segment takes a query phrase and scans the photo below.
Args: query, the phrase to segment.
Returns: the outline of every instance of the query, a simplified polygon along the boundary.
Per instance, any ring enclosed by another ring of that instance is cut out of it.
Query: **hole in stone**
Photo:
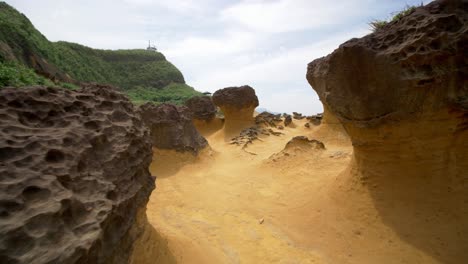
[[[8,103],[8,106],[15,108],[21,108],[22,106],[21,102],[17,101],[12,101]]]
[[[25,188],[22,193],[23,195],[26,200],[35,200],[48,198],[50,194],[50,191],[46,189],[43,189],[37,186],[29,186]]]
[[[46,155],[46,158],[45,158],[47,162],[55,163],[63,161],[65,157],[64,153],[62,151],[55,149],[51,149],[53,150],[49,150]]]

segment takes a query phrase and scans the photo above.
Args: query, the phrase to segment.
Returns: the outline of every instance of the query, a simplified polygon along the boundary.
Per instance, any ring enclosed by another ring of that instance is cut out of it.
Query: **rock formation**
[[[287,160],[292,159],[296,159],[298,155],[320,155],[323,150],[325,150],[325,145],[320,141],[313,139],[309,139],[305,136],[297,136],[288,141],[283,150],[277,153],[276,153],[269,157],[268,162],[275,162]]]
[[[219,118],[217,115],[217,111],[216,107],[209,96],[197,96],[191,98],[184,103],[190,110],[193,114],[193,123],[198,131],[204,136],[208,136],[222,128],[224,123],[224,119]]]
[[[326,110],[324,120],[328,113],[337,118],[344,126],[352,141],[354,148],[354,156],[348,180],[351,185],[355,184],[368,189],[383,220],[410,243],[432,255],[444,263],[459,263],[463,259],[468,259],[467,247],[468,238],[456,234],[468,233],[468,212],[466,204],[468,197],[467,175],[468,167],[468,69],[466,60],[468,52],[468,5],[466,1],[439,0],[419,8],[398,20],[389,23],[371,34],[359,39],[353,39],[343,44],[329,56],[311,62],[308,67],[307,79],[318,94]]]
[[[206,139],[199,134],[192,122],[192,115],[190,111],[187,107],[168,104],[155,105],[150,103],[146,103],[139,108],[143,120],[151,130],[151,136],[154,147],[161,149],[170,149],[180,151],[189,151],[196,153],[208,145]]]
[[[211,99],[211,97],[207,96],[197,96],[191,98],[185,102],[185,106],[187,106],[193,114],[193,118],[196,119],[200,120],[209,121],[215,118],[216,112],[216,108]]]
[[[284,121],[284,125],[285,127],[289,126],[292,122],[292,119],[291,115],[286,115]]]
[[[260,104],[253,88],[249,86],[242,86],[240,87],[230,87],[219,90],[214,93],[212,98],[215,105],[219,107],[224,114],[225,120],[224,131],[228,137],[233,136],[237,134],[244,129],[254,125],[254,119],[253,115],[255,108]]]
[[[282,121],[281,116],[281,114],[275,114],[277,115],[267,112],[263,112],[255,116],[255,124],[260,125],[262,125],[274,127],[276,128],[278,124]]]
[[[126,97],[107,86],[91,85],[76,91],[47,87],[3,88],[0,92],[0,263],[126,263],[132,250],[133,242],[143,231],[137,223],[143,221],[149,196],[154,187],[154,180],[148,170],[152,155],[149,132],[135,111],[133,105]]]

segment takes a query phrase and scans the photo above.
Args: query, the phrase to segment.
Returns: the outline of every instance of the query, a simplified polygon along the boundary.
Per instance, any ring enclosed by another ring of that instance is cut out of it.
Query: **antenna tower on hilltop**
[[[156,46],[153,45],[152,47],[151,42],[149,39],[147,50],[150,51],[157,51],[157,50]]]

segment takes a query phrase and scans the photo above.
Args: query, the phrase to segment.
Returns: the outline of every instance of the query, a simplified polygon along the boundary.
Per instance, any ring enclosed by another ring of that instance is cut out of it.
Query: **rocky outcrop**
[[[348,174],[340,175],[340,181],[346,181],[350,191],[346,198],[368,192],[374,200],[373,208],[378,210],[383,221],[408,242],[443,263],[457,263],[468,258],[466,247],[468,240],[456,234],[468,233],[468,210],[460,210],[461,201],[468,201],[466,174],[468,170],[468,103],[468,71],[466,57],[468,53],[468,6],[466,1],[439,0],[418,8],[400,19],[389,23],[371,34],[359,39],[353,39],[343,44],[329,56],[311,62],[308,67],[307,79],[318,94],[326,109],[323,122],[333,117],[341,122],[352,140],[354,151],[354,157]]]
[[[136,224],[138,215],[145,218],[145,208],[150,194],[154,187],[154,180],[148,170],[152,155],[149,132],[127,98],[110,87],[91,85],[76,91],[47,87],[5,88],[0,90],[0,202],[0,263],[126,263],[132,250],[133,243],[142,231]]]
[[[291,115],[286,115],[284,121],[284,125],[285,127],[289,126],[292,122],[292,119]]]
[[[297,160],[299,156],[310,155],[314,156],[321,155],[324,150],[326,149],[324,144],[320,141],[313,139],[309,139],[305,136],[297,136],[288,141],[283,150],[270,156],[266,162],[283,162],[289,160]]]
[[[242,86],[240,87],[230,87],[219,90],[214,93],[212,97],[213,103],[221,109],[224,114],[225,118],[224,130],[226,134],[229,137],[237,134],[244,129],[254,125],[254,119],[253,115],[255,108],[260,104],[253,88],[249,86]]]
[[[281,114],[276,114],[276,115],[265,111],[255,116],[255,124],[260,125],[275,127],[276,128],[278,124],[282,121],[281,116]]]
[[[318,115],[314,115],[306,117],[307,120],[312,124],[318,126],[316,125],[320,125],[323,118],[323,114],[316,114]]]
[[[216,108],[211,99],[211,97],[207,96],[197,96],[191,98],[185,102],[185,106],[189,108],[189,109],[193,114],[193,118],[196,119],[200,120],[209,121],[215,118],[216,112]]]
[[[192,115],[190,111],[187,107],[168,104],[155,105],[150,103],[146,103],[139,108],[143,120],[151,130],[151,135],[153,146],[160,149],[170,149],[180,151],[189,151],[196,153],[207,146],[208,144],[205,138],[201,136],[192,123]]]
[[[297,120],[301,120],[305,118],[307,117],[305,115],[304,117],[301,113],[295,112],[293,112],[293,118]]]
[[[293,138],[285,145],[285,150],[298,147],[300,148],[304,148],[325,149],[325,145],[321,142],[317,140],[311,139],[309,139],[305,136],[297,136]]]
[[[377,125],[387,121],[404,119],[423,112],[436,111],[449,107],[457,109],[467,108],[466,97],[468,92],[467,83],[468,70],[466,65],[467,43],[468,39],[467,28],[466,1],[436,1],[426,7],[417,9],[406,17],[391,23],[371,34],[359,39],[353,39],[343,44],[329,56],[312,62],[308,67],[307,79],[317,92],[323,103],[341,120],[365,126]]]

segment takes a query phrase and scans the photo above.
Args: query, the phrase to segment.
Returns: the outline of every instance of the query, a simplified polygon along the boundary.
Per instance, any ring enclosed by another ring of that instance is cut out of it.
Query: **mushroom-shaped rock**
[[[151,143],[149,132],[129,100],[111,87],[91,85],[75,91],[63,89],[42,87],[4,88],[0,90],[0,263],[127,263],[132,250],[133,242],[143,233],[140,217],[146,218],[145,210],[149,196],[154,187],[154,180],[148,170],[152,157]]]
[[[229,134],[237,134],[243,129],[253,125],[254,123],[254,119],[253,115],[255,108],[260,104],[253,88],[249,86],[242,86],[240,87],[230,87],[218,90],[213,95],[212,99],[214,104],[219,107],[224,114],[225,118],[225,131]]]
[[[193,118],[196,119],[200,120],[209,121],[215,118],[216,112],[216,107],[209,96],[196,96],[189,99],[185,102],[185,106],[189,108],[193,115]]]
[[[189,151],[196,153],[208,145],[208,144],[205,138],[201,136],[192,123],[192,115],[189,109],[184,106],[177,106],[170,104],[155,105],[150,103],[146,103],[138,108],[144,121],[150,129],[153,146],[160,149],[170,149],[180,151]]]
[[[351,190],[341,202],[347,207],[347,201],[354,201],[351,196],[368,191],[373,203],[372,208],[362,209],[370,212],[376,208],[383,222],[404,238],[410,231],[412,235],[404,240],[442,263],[456,263],[468,258],[466,247],[468,240],[458,234],[468,233],[468,210],[460,210],[459,201],[467,201],[466,177],[468,169],[468,71],[467,63],[468,44],[468,8],[466,1],[438,0],[408,12],[400,18],[388,23],[367,36],[344,43],[330,55],[316,60],[308,65],[307,79],[323,103],[325,111],[323,124],[333,115],[343,124],[353,143],[354,151],[349,173],[341,176],[341,183],[346,182]],[[411,262],[425,262],[421,258]],[[437,237],[438,244],[434,243],[433,237]]]

